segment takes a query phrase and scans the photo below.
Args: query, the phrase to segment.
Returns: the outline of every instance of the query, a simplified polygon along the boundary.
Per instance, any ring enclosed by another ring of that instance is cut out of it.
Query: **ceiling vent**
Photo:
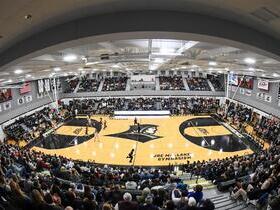
[[[280,17],[280,14],[276,14],[278,13],[271,10],[266,7],[263,7],[259,8],[250,14],[252,15],[260,20],[264,21],[265,22],[269,22]]]

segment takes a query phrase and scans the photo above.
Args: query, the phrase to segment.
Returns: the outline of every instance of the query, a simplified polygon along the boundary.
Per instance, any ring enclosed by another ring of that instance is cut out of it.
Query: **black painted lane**
[[[210,136],[206,135],[203,137],[199,137],[191,136],[186,133],[185,134],[185,129],[189,127],[193,127],[214,126],[218,126],[218,125],[222,126],[227,129],[226,127],[221,124],[217,121],[210,117],[202,117],[200,118],[196,118],[184,121],[179,127],[179,131],[181,135],[185,137],[185,139],[190,141],[195,144],[201,146],[203,145],[204,148],[206,148],[218,151],[229,152],[241,151],[242,150],[247,149],[247,146],[238,136],[233,133],[229,135],[217,135],[219,136],[212,135]],[[205,141],[204,144],[201,142]],[[210,142],[214,142],[214,144],[212,143]]]

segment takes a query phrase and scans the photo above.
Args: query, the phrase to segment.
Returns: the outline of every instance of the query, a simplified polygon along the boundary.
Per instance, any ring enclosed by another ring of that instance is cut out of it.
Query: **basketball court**
[[[139,120],[140,124],[140,133],[137,129],[133,119],[114,119],[102,116],[92,116],[93,127],[89,127],[87,135],[85,125],[87,120],[85,116],[78,116],[60,127],[44,141],[48,141],[37,145],[32,148],[36,151],[41,151],[47,154],[64,156],[64,157],[86,161],[91,161],[102,164],[121,165],[154,166],[165,166],[171,164],[183,164],[187,162],[200,161],[212,159],[219,159],[236,155],[245,155],[253,152],[238,136],[220,122],[209,116],[181,116],[165,118],[146,118]],[[107,129],[101,128],[99,122],[101,118],[107,121]],[[127,157],[133,148],[134,150],[132,163]],[[98,135],[94,134],[96,130],[100,131]]]

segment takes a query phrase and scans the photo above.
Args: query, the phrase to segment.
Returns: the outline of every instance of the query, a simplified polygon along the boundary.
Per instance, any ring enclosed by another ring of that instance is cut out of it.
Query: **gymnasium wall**
[[[43,95],[39,96],[38,93],[38,88],[37,81],[32,81],[30,85],[31,85],[31,92],[24,94],[21,95],[18,88],[14,88],[10,91],[12,91],[12,100],[2,103],[0,103],[1,110],[0,115],[0,124],[1,124],[24,113],[28,112],[39,107],[47,104],[51,102],[51,100],[48,95]],[[6,105],[9,108],[5,108]]]
[[[274,116],[280,117],[280,103],[278,97],[279,86],[279,82],[273,83],[269,83],[269,89],[268,91],[262,90],[258,88],[258,82],[257,78],[254,78],[253,88],[254,89],[250,90],[239,88],[237,91],[235,97],[234,95],[234,100],[236,100],[249,105],[257,109],[259,109],[269,114],[276,115]],[[232,98],[234,94],[236,88],[230,87],[229,90],[229,98]],[[263,96],[264,97],[260,97],[260,92]]]

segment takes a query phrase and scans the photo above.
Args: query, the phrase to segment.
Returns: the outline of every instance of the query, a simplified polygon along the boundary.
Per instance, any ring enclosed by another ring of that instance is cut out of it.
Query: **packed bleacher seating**
[[[48,130],[55,127],[59,123],[63,122],[63,117],[54,109],[48,108],[50,107],[46,107],[41,110],[34,113],[28,116],[22,117],[16,120],[11,124],[7,126],[3,129],[6,134],[8,139],[12,139],[16,141],[20,140],[24,140],[28,141],[36,138],[40,136]]]
[[[225,89],[223,84],[221,84],[220,80],[216,77],[212,75],[208,75],[207,77],[213,86],[216,92],[217,91],[224,91]]]
[[[250,200],[256,200],[259,204],[264,206],[270,203],[269,196],[274,199],[279,203],[280,202],[279,191],[280,184],[279,180],[280,168],[280,159],[279,155],[280,149],[279,144],[259,153],[240,157],[238,156],[217,160],[198,162],[184,165],[184,170],[195,175],[200,175],[212,181],[219,186],[219,189],[223,190],[232,186],[231,193],[232,191],[231,197],[234,199],[239,199],[250,202]]]
[[[190,78],[186,78],[186,80],[190,90],[193,91],[211,91],[211,89],[207,81],[207,79],[203,78],[194,77]]]
[[[113,77],[109,78],[105,78],[104,83],[102,89],[102,91],[124,91],[126,88],[126,86],[128,78],[126,77]]]
[[[102,167],[93,163],[76,161],[56,156],[51,156],[10,145],[2,144],[0,148],[1,167],[0,172],[0,193],[2,197],[0,205],[8,209],[121,209],[202,209],[214,209],[213,202],[204,199],[202,185],[197,185],[191,192],[178,176],[172,172],[172,167],[165,169],[124,168],[106,166]],[[269,140],[271,144],[270,148],[262,151],[244,156],[238,156],[206,161],[188,162],[181,167],[183,171],[197,177],[202,177],[213,182],[221,190],[230,189],[232,200],[239,200],[263,207],[269,206],[273,209],[278,209],[280,201],[280,159],[279,120],[263,118],[256,125],[255,130],[261,137]],[[217,111],[219,103],[216,99],[196,98],[134,98],[130,99],[120,98],[75,100],[68,105],[62,105],[71,112],[87,110],[94,114],[111,114],[115,110],[171,110],[173,114],[181,114]],[[49,107],[19,120],[4,129],[14,138],[26,138],[26,136],[16,136],[23,131],[12,130],[21,126],[26,134],[26,128],[42,131],[52,126],[53,121],[57,123],[63,121],[63,117]],[[252,109],[240,104],[229,103],[221,110],[221,117],[239,126],[245,123],[252,124]]]
[[[183,82],[183,78],[180,76],[160,76],[159,79],[160,85],[160,89],[163,90],[185,90],[185,88]]]
[[[189,190],[185,184],[171,171],[166,169],[165,170],[136,168],[121,168],[117,167],[113,168],[108,166],[100,167],[88,162],[79,162],[61,157],[45,155],[37,152],[21,149],[16,146],[8,145],[0,145],[1,160],[0,177],[0,192],[1,196],[0,205],[7,209],[32,209],[36,210],[45,209],[66,209],[95,210],[114,209],[118,210],[131,209],[186,209],[209,210],[213,210],[215,205],[208,199],[204,200],[203,193],[203,186],[197,185],[193,190]]]
[[[74,91],[77,86],[79,82],[79,79],[77,78],[70,78],[72,79],[68,79],[64,82],[66,82],[65,85],[65,87],[64,92],[66,93],[70,93],[74,92]]]
[[[79,88],[77,92],[96,92],[98,89],[100,82],[99,80],[95,79],[90,79],[85,76],[86,77],[81,78],[81,84],[80,82]]]
[[[266,139],[271,142],[272,140],[273,142],[279,133],[280,131],[280,120],[276,118],[270,119],[263,117],[261,121],[254,126],[254,131],[255,131],[257,136],[263,138],[261,139]],[[277,140],[280,141],[280,139]]]
[[[225,111],[224,116],[229,122],[234,124],[239,130],[243,130],[244,128],[245,123],[250,124],[251,124],[254,130],[254,134],[264,140],[266,140],[270,143],[277,141],[280,141],[277,137],[279,136],[280,130],[280,120],[276,118],[269,119],[265,117],[263,117],[259,120],[255,122],[252,122],[252,109],[248,108],[248,107],[241,104],[236,104],[232,102],[229,105]]]
[[[105,99],[95,99],[75,100],[71,102],[69,107],[67,107],[72,114],[76,110],[82,114],[86,114],[90,113],[95,114],[107,114],[112,115],[115,110],[121,111],[122,110],[170,110],[171,114],[175,115],[182,114],[206,113],[213,112],[218,108],[219,101],[215,99],[211,98],[189,98],[191,99],[183,98],[130,98],[111,98]]]

